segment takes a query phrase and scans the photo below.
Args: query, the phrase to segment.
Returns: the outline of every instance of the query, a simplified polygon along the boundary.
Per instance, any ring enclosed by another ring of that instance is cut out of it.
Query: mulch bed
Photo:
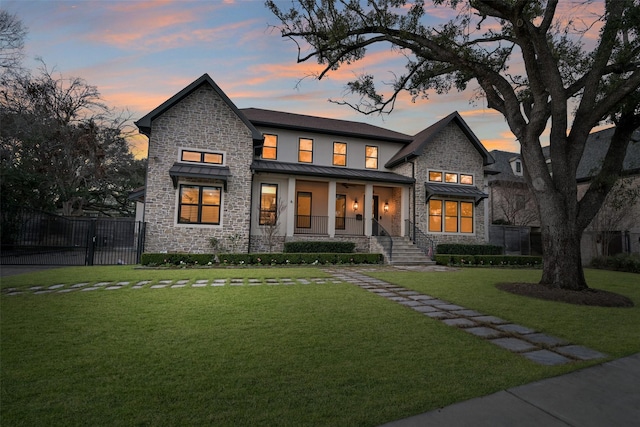
[[[502,283],[495,286],[499,289],[515,294],[541,299],[562,302],[579,305],[597,306],[604,307],[634,307],[633,301],[622,295],[607,291],[589,288],[582,291],[575,291],[549,287],[541,284],[529,283]]]

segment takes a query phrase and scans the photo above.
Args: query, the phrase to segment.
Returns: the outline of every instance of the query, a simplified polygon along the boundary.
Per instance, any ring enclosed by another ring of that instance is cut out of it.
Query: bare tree
[[[316,76],[319,80],[342,66],[362,59],[372,47],[388,47],[405,61],[405,71],[395,74],[389,86],[390,95],[381,92],[372,73],[365,73],[347,84],[348,90],[360,98],[357,102],[338,101],[366,114],[392,111],[399,93],[407,90],[414,99],[464,89],[474,80],[478,85],[478,96],[486,99],[488,107],[501,113],[521,146],[525,177],[535,198],[541,223],[544,263],[541,284],[559,288],[579,290],[588,288],[581,263],[580,240],[583,232],[598,211],[607,194],[620,176],[627,146],[633,132],[640,124],[640,0],[608,0],[601,3],[584,2],[570,3],[575,8],[601,4],[601,14],[583,13],[584,20],[559,20],[558,8],[569,3],[555,0],[435,0],[427,7],[424,0],[322,0],[296,0],[290,9],[281,9],[275,1],[269,0],[267,5],[281,22],[281,34],[298,44],[298,62],[316,60],[323,68]],[[578,202],[576,173],[588,137],[593,128],[607,120],[615,125],[615,131],[601,170],[586,194]],[[550,155],[554,173],[550,175],[541,146],[541,136],[549,129]],[[451,15],[451,20],[433,24],[436,16]],[[583,40],[595,40],[594,47],[588,52]],[[586,25],[578,30],[577,23]]]
[[[538,220],[537,211],[535,205],[535,201],[525,182],[512,181],[492,181],[492,198],[493,222],[497,219],[501,220],[508,225],[519,226],[530,226]]]
[[[22,60],[23,56],[24,40],[27,33],[27,29],[16,15],[13,15],[4,9],[0,9],[0,68],[4,70],[18,67]]]
[[[280,230],[282,214],[286,211],[287,207],[286,203],[277,198],[274,205],[271,206],[269,210],[259,210],[260,224],[260,229],[262,234],[265,238],[269,252],[271,252],[276,243],[276,239]]]

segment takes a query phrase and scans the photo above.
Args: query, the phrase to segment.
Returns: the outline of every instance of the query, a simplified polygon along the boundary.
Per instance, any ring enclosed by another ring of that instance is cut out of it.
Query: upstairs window
[[[378,146],[365,146],[365,167],[368,169],[378,169]]]
[[[428,171],[428,180],[431,182],[435,182],[439,183],[444,182],[449,184],[453,184],[474,185],[474,180],[473,175],[453,172],[435,171]]]
[[[299,140],[299,148],[298,161],[304,163],[313,163],[313,139],[301,138]]]
[[[347,144],[339,142],[334,142],[333,147],[333,165],[338,166],[346,166],[347,162]]]
[[[185,162],[196,163],[200,163],[220,165],[224,164],[224,157],[222,153],[217,153],[200,151],[190,150],[182,150],[180,154],[180,161]]]
[[[220,220],[221,192],[221,187],[191,185],[180,185],[179,196],[178,219],[178,223],[185,224],[201,224],[220,225]]]
[[[265,134],[264,137],[264,142],[262,152],[262,159],[277,160],[277,135],[273,135]]]

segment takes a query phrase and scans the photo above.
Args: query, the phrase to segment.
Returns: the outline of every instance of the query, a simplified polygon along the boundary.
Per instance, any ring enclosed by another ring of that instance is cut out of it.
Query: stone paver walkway
[[[2,290],[2,295],[11,296],[27,294],[61,294],[73,292],[114,291],[125,288],[136,289],[177,289],[189,287],[194,288],[228,286],[289,285],[330,284],[350,283],[434,319],[488,341],[502,348],[519,354],[534,362],[545,365],[558,365],[577,360],[592,360],[608,357],[594,350],[567,342],[559,338],[541,333],[521,325],[511,323],[497,317],[482,313],[374,278],[368,276],[362,273],[365,269],[326,268],[322,269],[333,277],[327,278],[269,278],[265,279],[237,278],[218,279],[141,281],[133,283],[128,281],[91,283],[83,282],[69,285],[65,284],[57,284],[49,286],[32,286],[25,289],[8,288]]]
[[[606,355],[594,350],[578,345],[574,345],[559,338],[538,332],[524,326],[512,323],[494,316],[488,315],[439,299],[380,280],[352,270],[328,268],[324,270],[335,278],[356,285],[365,290],[405,306],[426,316],[440,321],[450,326],[455,327],[507,350],[517,353],[534,362],[545,365],[558,365],[577,360],[593,360],[607,357]]]

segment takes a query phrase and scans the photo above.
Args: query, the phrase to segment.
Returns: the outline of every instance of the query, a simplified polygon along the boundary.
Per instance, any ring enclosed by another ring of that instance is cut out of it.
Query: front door
[[[378,236],[379,234],[378,219],[379,221],[378,215],[379,217],[378,204],[378,196],[374,194],[373,199],[373,203],[372,210],[373,214],[372,217],[375,221],[372,221],[372,235],[374,236]]]

